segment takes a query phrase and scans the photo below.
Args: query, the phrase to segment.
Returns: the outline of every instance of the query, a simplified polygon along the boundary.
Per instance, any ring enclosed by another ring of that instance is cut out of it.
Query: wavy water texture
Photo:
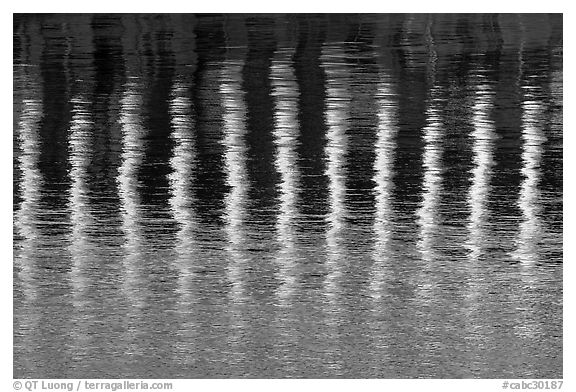
[[[144,14],[14,15],[13,237],[14,241],[14,378],[561,378],[563,374],[563,245],[562,16],[558,15],[411,14],[165,15]]]

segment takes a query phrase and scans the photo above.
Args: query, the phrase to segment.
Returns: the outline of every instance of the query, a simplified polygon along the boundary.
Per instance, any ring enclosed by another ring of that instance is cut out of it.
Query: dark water
[[[15,15],[14,24],[14,378],[197,378],[201,377],[562,378],[562,15],[103,15]]]

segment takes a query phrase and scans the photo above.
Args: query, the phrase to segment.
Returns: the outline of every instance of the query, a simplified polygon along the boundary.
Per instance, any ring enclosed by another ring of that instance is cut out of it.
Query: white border
[[[90,3],[79,1],[51,1],[27,0],[3,5],[2,24],[4,32],[1,37],[5,54],[2,77],[4,107],[9,111],[12,104],[12,28],[12,13],[81,13],[104,12],[141,13],[227,13],[280,12],[335,13],[348,12],[352,13],[445,12],[489,13],[496,12],[549,12],[564,13],[564,35],[571,38],[574,21],[566,3],[557,1],[528,2],[493,0],[470,3],[446,1],[379,1],[353,0],[348,2],[292,0],[279,4],[268,1],[224,1],[150,2],[146,3],[127,1],[100,0]],[[271,390],[290,391],[297,389],[314,390],[348,390],[359,387],[364,391],[467,391],[501,391],[502,380],[153,380],[173,382],[174,391],[234,389],[240,391],[267,391]],[[12,366],[12,302],[12,262],[12,135],[10,117],[6,115],[2,118],[6,126],[1,135],[1,178],[5,191],[1,193],[3,205],[2,214],[2,248],[6,254],[0,279],[2,311],[5,315],[2,325],[2,352],[0,356],[1,383],[3,391],[13,391]],[[564,237],[564,282],[571,283],[573,278],[574,232],[572,228],[574,209],[566,200],[574,200],[574,156],[571,152],[574,146],[573,119],[573,110],[569,109],[564,118],[564,162],[566,169],[564,175],[565,226]],[[562,390],[574,390],[573,379],[570,369],[574,369],[574,339],[569,331],[575,331],[574,316],[573,285],[564,285],[564,385]],[[568,47],[565,51],[565,69],[571,70],[572,63],[571,40],[567,40]],[[564,76],[564,91],[571,92],[572,74],[568,71]],[[571,107],[569,98],[566,107]]]

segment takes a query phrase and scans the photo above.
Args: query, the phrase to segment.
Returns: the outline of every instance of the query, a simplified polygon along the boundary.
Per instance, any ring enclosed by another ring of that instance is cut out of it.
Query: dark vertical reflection
[[[67,227],[61,224],[60,215],[65,214],[67,202],[66,191],[70,181],[67,168],[67,134],[70,123],[69,77],[67,65],[69,41],[64,32],[65,24],[63,19],[56,16],[40,17],[40,30],[43,40],[42,54],[39,63],[43,87],[43,116],[39,132],[40,144],[39,169],[45,180],[40,202],[51,210],[51,214],[42,214],[40,219],[44,221],[43,230],[49,231],[53,234],[67,234]]]
[[[92,229],[94,236],[99,236],[98,240],[107,245],[114,244],[114,239],[121,233],[118,208],[119,202],[117,184],[115,180],[120,164],[121,129],[118,123],[119,111],[119,102],[121,98],[121,87],[124,83],[125,61],[122,44],[124,30],[120,16],[99,14],[89,17],[90,21],[81,19],[74,24],[79,31],[70,32],[74,38],[73,42],[78,42],[78,56],[76,65],[78,85],[80,89],[90,86],[90,96],[86,97],[90,102],[89,108],[93,122],[91,147],[93,152],[87,172],[89,177],[87,181],[93,213],[98,220],[107,224],[95,225]],[[80,31],[89,26],[90,32]]]
[[[252,202],[250,208],[252,218],[250,223],[263,226],[260,230],[261,235],[270,230],[266,229],[274,219],[275,211],[275,184],[277,180],[277,174],[273,166],[274,156],[273,135],[272,131],[273,123],[273,102],[271,98],[272,88],[270,78],[272,57],[275,49],[274,30],[274,19],[267,17],[246,17],[247,43],[246,63],[242,71],[243,82],[242,86],[246,93],[247,115],[247,126],[246,141],[248,149],[246,154],[251,158],[247,161],[250,186],[249,197]]]
[[[169,17],[151,15],[143,21],[151,26],[151,32],[147,37],[150,53],[146,56],[152,65],[152,79],[144,97],[145,113],[143,126],[147,128],[146,145],[144,152],[144,159],[139,174],[139,179],[142,185],[142,202],[148,207],[146,211],[146,232],[150,232],[150,240],[162,239],[158,243],[159,247],[172,245],[172,236],[167,236],[172,233],[173,224],[168,208],[168,176],[171,169],[169,163],[170,155],[173,148],[173,141],[170,137],[171,122],[169,113],[170,91],[174,75],[175,58],[172,46],[172,31]]]
[[[465,250],[462,246],[465,221],[461,218],[468,214],[467,192],[470,186],[470,172],[473,166],[473,153],[470,147],[473,143],[470,136],[473,131],[474,124],[470,122],[473,115],[471,111],[472,104],[469,93],[470,77],[470,68],[474,63],[471,56],[474,52],[476,43],[470,29],[473,24],[458,15],[449,15],[451,31],[435,36],[434,31],[434,20],[429,20],[427,24],[427,44],[430,49],[432,58],[437,64],[432,63],[428,67],[435,66],[438,72],[437,78],[439,83],[445,88],[443,97],[445,101],[441,115],[444,130],[442,162],[443,190],[440,197],[439,204],[441,210],[439,214],[443,230],[442,253],[452,259],[464,256]],[[448,54],[448,60],[445,65],[438,60],[442,54],[443,47],[441,38],[444,34],[452,36],[451,38],[457,41],[461,49],[454,53]],[[444,208],[447,204],[451,208]]]
[[[220,102],[218,80],[220,76],[220,66],[225,54],[225,39],[221,17],[205,15],[199,15],[197,24],[194,30],[197,44],[198,62],[194,83],[196,87],[193,91],[193,105],[197,119],[196,134],[196,143],[198,150],[198,183],[203,185],[194,188],[195,193],[197,214],[202,224],[210,226],[221,223],[221,213],[227,188],[225,177],[223,173],[223,148],[220,142],[223,138],[222,131],[222,108]]]
[[[145,266],[149,294],[143,312],[148,321],[142,331],[149,343],[144,348],[144,359],[153,374],[168,374],[177,370],[175,361],[177,332],[180,327],[179,319],[173,310],[177,307],[178,270],[172,261],[178,255],[173,251],[177,240],[177,223],[170,208],[170,176],[172,169],[170,162],[175,147],[172,132],[171,99],[176,69],[175,40],[174,35],[175,21],[172,15],[150,15],[143,20],[151,31],[144,41],[150,51],[145,57],[151,64],[149,75],[146,79],[148,83],[143,99],[143,125],[146,129],[146,143],[138,176],[140,186],[141,198],[144,208],[142,227],[149,251]],[[151,364],[161,360],[162,362],[151,368]]]
[[[494,112],[495,130],[499,139],[494,154],[496,164],[495,169],[499,174],[492,179],[493,190],[490,202],[490,208],[499,221],[494,227],[495,234],[501,237],[510,236],[510,231],[517,225],[516,218],[519,214],[518,206],[515,199],[510,195],[517,195],[520,187],[521,153],[522,106],[521,101],[520,81],[522,69],[522,60],[521,33],[518,15],[512,14],[500,15],[498,19],[502,42],[498,52],[497,75],[497,82],[495,86],[495,107]],[[502,243],[500,248],[504,251],[512,250],[506,243]]]
[[[550,238],[551,243],[556,243],[546,253],[546,259],[560,261],[562,257],[563,207],[562,197],[563,189],[563,164],[562,160],[563,138],[563,62],[562,31],[562,15],[558,14],[548,15],[551,32],[547,46],[548,50],[545,54],[540,51],[536,51],[546,63],[546,67],[539,67],[546,76],[541,82],[548,86],[543,86],[549,101],[548,109],[542,125],[544,127],[547,139],[543,151],[540,183],[544,198],[542,209],[542,218],[550,231],[550,237],[556,237],[556,241]]]
[[[342,258],[347,260],[341,293],[345,301],[340,307],[344,319],[338,323],[346,328],[355,338],[351,341],[343,336],[340,351],[349,355],[343,356],[344,376],[350,377],[357,368],[365,367],[370,374],[374,374],[373,354],[374,336],[361,332],[362,328],[350,320],[363,320],[367,325],[371,316],[369,298],[366,294],[372,261],[369,256],[372,249],[372,232],[375,215],[374,166],[378,128],[378,84],[380,79],[375,48],[376,25],[368,15],[360,15],[350,20],[345,47],[347,68],[351,71],[349,86],[350,102],[348,112],[347,149],[344,161],[346,169],[345,183],[346,193],[347,226],[345,230],[345,245]]]
[[[118,47],[118,20],[99,19],[86,15],[78,17],[75,23],[68,23],[66,33],[70,41],[70,82],[72,117],[68,137],[69,161],[71,184],[69,195],[70,220],[72,228],[70,251],[72,259],[70,277],[73,290],[72,302],[74,306],[71,320],[75,360],[88,364],[92,359],[116,348],[122,340],[119,326],[121,317],[114,309],[122,307],[116,302],[110,306],[120,289],[113,283],[121,270],[115,262],[110,262],[118,255],[117,248],[120,242],[118,190],[115,180],[120,158],[120,134],[117,122],[118,103],[123,74],[121,51]],[[114,374],[113,360],[106,366],[98,366],[99,371],[110,375]],[[109,67],[110,57],[114,58],[117,68]],[[97,300],[99,295],[106,299]]]
[[[374,147],[376,142],[377,114],[377,103],[374,98],[376,94],[378,79],[376,57],[374,51],[374,24],[362,17],[350,24],[346,46],[346,61],[353,71],[350,86],[351,102],[349,118],[350,126],[348,132],[350,145],[346,157],[347,175],[346,179],[347,193],[346,202],[351,212],[349,219],[355,224],[366,223],[373,217],[374,207],[373,181],[373,163],[375,158]],[[354,246],[360,246],[359,241]]]
[[[324,20],[304,15],[297,15],[298,41],[294,57],[295,63],[295,74],[300,90],[300,96],[298,120],[301,128],[299,137],[298,152],[300,159],[300,171],[302,175],[301,211],[303,220],[307,222],[307,227],[312,228],[318,224],[323,225],[324,217],[327,212],[327,186],[328,180],[325,174],[325,161],[323,157],[326,140],[326,125],[324,121],[325,103],[325,74],[320,64],[321,48],[325,34]]]
[[[242,87],[245,91],[246,113],[246,132],[245,136],[247,173],[249,186],[248,193],[249,206],[247,211],[249,218],[244,221],[244,226],[250,230],[250,243],[249,247],[252,257],[249,267],[250,273],[247,286],[254,301],[268,303],[272,300],[277,284],[273,254],[270,250],[270,242],[274,240],[275,219],[278,214],[276,184],[278,180],[278,174],[274,166],[274,103],[272,95],[271,74],[272,60],[276,46],[275,27],[275,18],[250,16],[245,18],[246,44],[245,64],[242,70]],[[271,349],[271,335],[256,337],[254,333],[260,329],[270,330],[270,314],[262,308],[260,317],[257,313],[252,316],[248,339],[252,343],[248,349],[253,355],[247,357],[256,369],[266,366],[279,366],[262,363],[262,359]],[[274,361],[274,357],[267,360]]]
[[[412,35],[409,28],[413,23],[414,16],[401,16],[402,24],[395,33],[391,43],[396,49],[394,53],[398,58],[399,67],[398,72],[398,90],[404,92],[399,96],[398,107],[399,124],[400,126],[397,141],[397,151],[394,168],[395,176],[393,197],[394,201],[394,209],[403,212],[397,226],[398,233],[406,234],[408,238],[413,237],[414,233],[412,227],[414,219],[413,215],[418,207],[420,201],[419,188],[422,181],[422,168],[423,147],[421,130],[425,127],[426,97],[426,74],[424,68],[417,63],[410,47],[418,48],[423,47],[423,42],[414,42],[415,36],[419,37],[423,36],[423,31]]]
[[[54,320],[53,314],[61,312],[69,315],[73,308],[70,299],[72,288],[70,281],[70,255],[66,246],[70,240],[70,225],[68,203],[68,192],[70,184],[70,177],[68,171],[68,155],[67,140],[71,114],[70,96],[71,64],[71,43],[65,18],[57,15],[34,17],[39,19],[33,23],[40,23],[40,32],[42,36],[42,51],[39,61],[42,84],[42,106],[43,114],[39,132],[39,155],[38,168],[43,180],[40,192],[39,208],[36,220],[40,232],[39,249],[34,255],[37,267],[42,272],[40,282],[50,282],[50,284],[36,284],[39,305],[36,310],[39,314],[38,322],[39,328],[34,332],[35,346],[38,351],[35,360],[43,364],[50,363],[50,366],[43,366],[38,370],[42,377],[55,377],[59,374],[65,376],[70,373],[66,366],[73,355],[73,347],[66,331],[70,329],[70,319],[61,317]]]

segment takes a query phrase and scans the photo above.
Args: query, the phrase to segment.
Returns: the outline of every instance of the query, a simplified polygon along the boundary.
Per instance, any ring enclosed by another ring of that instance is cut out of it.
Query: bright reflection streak
[[[246,261],[242,249],[246,244],[246,235],[244,225],[246,218],[246,203],[248,198],[247,173],[247,149],[244,138],[246,133],[246,115],[247,111],[242,88],[242,79],[241,75],[244,61],[237,61],[229,60],[222,65],[220,85],[220,92],[222,99],[222,105],[224,109],[223,119],[224,138],[223,142],[225,149],[224,155],[226,176],[227,183],[230,187],[230,191],[225,200],[225,211],[226,231],[228,238],[227,250],[230,254],[228,266],[228,278],[232,285],[230,297],[234,303],[242,303],[245,299],[245,285],[243,273]]]
[[[187,95],[191,87],[183,81],[176,81],[173,85],[169,109],[172,131],[171,137],[174,142],[174,147],[170,163],[172,171],[169,175],[169,186],[171,196],[169,202],[174,219],[178,224],[176,251],[178,259],[176,267],[179,271],[179,285],[178,290],[179,294],[185,297],[189,294],[188,286],[191,276],[192,253],[194,249],[193,242],[194,237],[195,219],[192,208],[193,201],[190,194],[193,184],[195,153],[195,146],[193,137],[192,106],[191,100]]]
[[[474,167],[471,172],[472,180],[468,196],[468,202],[471,212],[468,227],[469,235],[467,245],[470,250],[470,259],[475,261],[479,259],[483,245],[486,240],[485,235],[486,215],[490,181],[492,173],[495,132],[494,124],[490,117],[493,106],[494,95],[484,76],[480,75],[474,96],[472,121],[474,128],[472,132],[473,146],[472,145]]]
[[[140,80],[131,77],[124,87],[124,91],[120,103],[120,120],[122,135],[121,165],[119,169],[118,183],[122,222],[122,228],[126,239],[125,246],[123,290],[128,301],[133,306],[139,308],[143,306],[144,292],[143,294],[142,279],[139,273],[139,266],[143,261],[143,238],[140,226],[142,218],[138,188],[138,172],[143,160],[145,142],[141,116],[142,106],[142,88]]]
[[[325,149],[327,164],[326,173],[329,180],[328,188],[330,210],[327,217],[328,226],[327,233],[327,262],[328,272],[325,282],[325,292],[328,297],[329,301],[334,301],[336,296],[340,291],[339,285],[342,275],[343,252],[342,247],[342,232],[346,215],[345,199],[346,195],[346,186],[345,182],[346,174],[345,163],[348,145],[348,139],[346,133],[348,127],[351,96],[349,89],[349,71],[344,61],[345,54],[341,48],[335,45],[331,46],[323,46],[322,62],[326,75],[326,91],[327,99],[326,106],[327,142]]]
[[[174,219],[178,225],[177,239],[175,247],[176,255],[175,268],[178,272],[178,283],[176,292],[179,296],[177,304],[177,311],[183,322],[183,327],[179,329],[180,339],[186,342],[193,342],[195,329],[194,300],[192,288],[194,259],[196,219],[192,210],[193,199],[191,193],[194,177],[195,147],[193,136],[192,102],[188,95],[191,90],[190,84],[178,79],[173,83],[169,107],[172,132],[171,137],[174,142],[174,147],[170,163],[172,171],[169,175],[169,181],[170,197],[169,202]],[[194,358],[190,354],[191,348],[186,345],[181,345],[178,355],[186,365],[194,362]]]
[[[375,300],[382,296],[383,285],[386,273],[387,263],[391,252],[392,210],[391,204],[393,181],[392,182],[394,161],[395,139],[398,131],[397,126],[397,104],[390,80],[390,76],[381,70],[380,80],[377,86],[378,118],[378,134],[375,148],[376,158],[374,164],[374,173],[376,212],[374,226],[375,240],[373,254],[374,261],[371,273],[370,288],[370,294]]]
[[[542,103],[538,100],[541,93],[536,86],[523,86],[524,98],[522,105],[523,112],[522,121],[522,134],[523,146],[522,159],[523,165],[521,172],[523,177],[518,204],[522,214],[522,221],[520,225],[520,230],[517,242],[517,247],[514,257],[523,263],[532,263],[538,261],[538,249],[541,236],[540,207],[539,199],[540,193],[538,188],[541,174],[540,167],[543,151],[543,145],[546,139],[542,129],[541,118],[544,108]]]
[[[69,131],[70,171],[70,177],[72,181],[70,192],[69,201],[71,211],[72,237],[71,247],[72,259],[72,264],[70,272],[74,298],[74,306],[80,309],[85,305],[81,302],[82,294],[86,287],[88,279],[85,262],[87,257],[91,257],[90,244],[87,238],[89,229],[93,219],[89,211],[87,180],[88,167],[91,161],[91,147],[93,124],[88,108],[89,102],[81,96],[72,100],[72,113],[71,126]]]
[[[326,76],[326,111],[325,115],[327,128],[325,153],[326,161],[326,176],[328,180],[328,193],[329,211],[326,218],[328,225],[326,236],[326,265],[327,273],[324,283],[323,293],[326,297],[327,302],[325,307],[327,331],[337,342],[340,338],[338,328],[340,322],[339,317],[343,304],[341,299],[343,291],[342,282],[346,259],[343,247],[345,221],[347,213],[345,202],[346,194],[346,156],[348,148],[348,138],[346,134],[349,124],[351,99],[350,84],[351,79],[350,70],[345,61],[345,51],[337,44],[323,46],[321,60]],[[329,368],[339,372],[342,368],[341,355],[339,348],[335,346],[331,362],[325,365]]]
[[[279,270],[278,274],[281,284],[278,289],[278,295],[281,305],[285,305],[294,292],[296,284],[296,256],[295,229],[297,214],[297,191],[299,187],[299,175],[296,149],[299,130],[297,115],[298,111],[298,87],[291,63],[294,49],[286,50],[278,50],[273,60],[271,71],[271,81],[275,106],[274,121],[275,119],[274,140],[277,151],[275,162],[276,170],[280,173],[279,196],[280,201],[277,225],[278,241],[281,248],[278,257]]]
[[[40,241],[40,233],[37,227],[37,215],[41,197],[42,176],[39,170],[40,145],[38,131],[43,111],[42,100],[38,97],[40,93],[35,85],[31,84],[28,88],[22,103],[22,111],[18,127],[18,144],[21,152],[18,156],[18,164],[22,174],[20,185],[22,201],[18,209],[14,214],[14,223],[16,231],[23,239],[19,242],[19,249],[15,250],[15,264],[19,270],[18,275],[22,283],[22,289],[25,297],[31,301],[36,297],[36,286],[33,275],[33,261],[38,255],[37,245]]]
[[[431,90],[428,105],[426,112],[426,119],[427,123],[423,130],[424,135],[423,172],[424,170],[423,183],[423,192],[421,205],[417,212],[420,229],[420,235],[417,244],[417,246],[421,253],[425,268],[428,269],[437,258],[437,252],[434,246],[435,240],[439,230],[438,213],[440,205],[442,162],[441,163],[443,130],[440,116],[442,111],[439,105],[441,101],[438,96],[440,92],[438,86],[433,86]],[[433,284],[433,279],[423,279],[421,292],[425,293],[434,289]]]

